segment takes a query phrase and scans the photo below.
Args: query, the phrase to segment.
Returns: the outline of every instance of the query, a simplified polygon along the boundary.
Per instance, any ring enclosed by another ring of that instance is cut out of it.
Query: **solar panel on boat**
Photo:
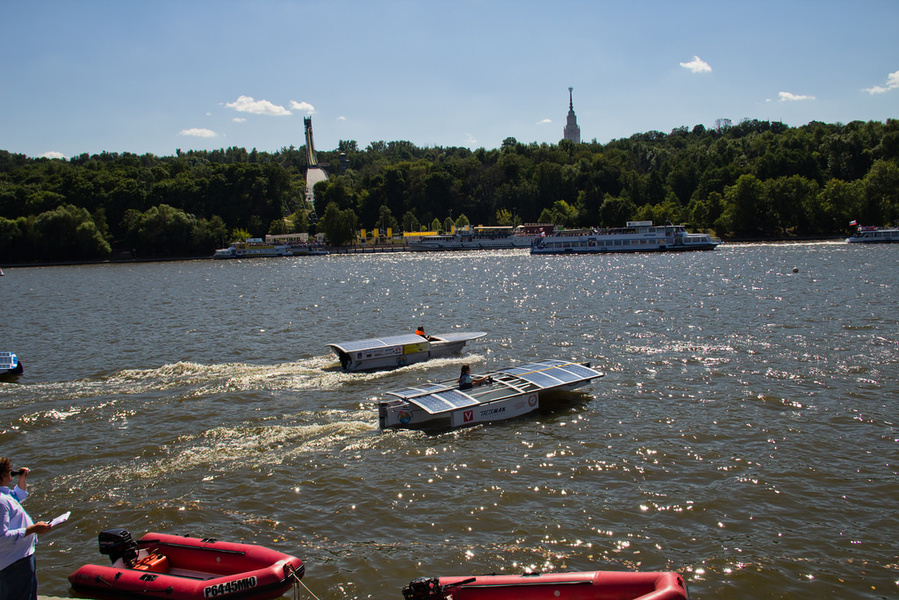
[[[421,343],[424,341],[420,336],[410,334],[405,335],[354,341],[342,342],[332,345],[341,349],[347,352],[354,352],[385,347]]]
[[[535,384],[543,388],[547,388],[555,386],[561,383],[557,378],[550,376],[546,370],[541,372],[533,372],[519,375],[520,378]]]
[[[455,409],[478,404],[475,399],[456,390],[446,390],[446,391],[434,394],[409,399],[409,402],[413,403],[432,414],[447,412]]]
[[[556,360],[548,360],[540,363],[532,363],[508,369],[506,372],[544,388],[552,387],[561,384],[571,383],[588,378],[596,377],[597,373],[593,370],[576,363],[568,363]]]
[[[584,378],[592,378],[597,376],[598,372],[594,369],[585,366],[580,364],[573,363],[565,366],[564,369],[573,373],[579,377]]]
[[[416,387],[388,392],[389,394],[404,398],[416,397],[447,390],[446,385],[433,383],[427,383]]]
[[[457,333],[438,334],[434,337],[437,337],[448,342],[465,341],[476,339],[486,336],[486,332],[455,332]]]

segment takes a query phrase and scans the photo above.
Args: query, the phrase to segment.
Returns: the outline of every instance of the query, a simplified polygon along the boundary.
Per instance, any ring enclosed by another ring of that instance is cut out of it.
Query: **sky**
[[[122,152],[168,156],[181,151],[238,147],[269,152],[305,145],[303,117],[312,116],[316,150],[335,150],[341,140],[354,140],[361,150],[373,142],[409,141],[420,147],[499,148],[509,136],[523,143],[555,144],[563,137],[571,88],[582,141],[605,143],[638,133],[715,125],[718,119],[780,121],[795,127],[814,121],[841,123],[899,118],[899,0],[702,0],[246,0],[2,0],[0,10],[0,149],[35,157],[67,158],[85,153]]]

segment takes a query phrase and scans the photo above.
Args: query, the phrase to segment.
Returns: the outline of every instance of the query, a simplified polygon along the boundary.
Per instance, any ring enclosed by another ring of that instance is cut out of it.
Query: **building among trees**
[[[575,144],[579,144],[581,140],[580,133],[580,128],[577,124],[576,117],[573,107],[573,95],[572,97],[573,88],[569,87],[570,102],[566,125],[563,132],[563,136],[565,140],[569,140]]]

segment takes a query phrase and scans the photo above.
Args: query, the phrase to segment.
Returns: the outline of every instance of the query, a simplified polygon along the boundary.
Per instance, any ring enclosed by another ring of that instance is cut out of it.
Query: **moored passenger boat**
[[[511,419],[533,412],[539,408],[541,396],[550,391],[571,391],[605,375],[586,363],[547,359],[489,372],[474,379],[474,386],[460,386],[458,380],[424,384],[386,393],[392,397],[378,401],[380,429],[431,429],[454,428]]]
[[[148,533],[135,543],[129,532],[123,529],[112,529],[99,533],[100,553],[110,556],[111,565],[85,564],[68,577],[75,592],[97,598],[111,598],[193,600],[221,597],[248,600],[279,598],[303,577],[305,567],[301,559],[261,546],[155,533]]]
[[[592,571],[593,572],[541,573],[514,575],[483,575],[471,577],[449,577],[419,578],[411,581],[402,591],[405,600],[618,600],[687,600],[688,592],[683,577],[674,572],[636,572]]]
[[[292,256],[293,253],[289,244],[277,244],[267,243],[259,238],[249,238],[245,241],[232,243],[229,247],[215,250],[213,257],[215,259],[252,258],[263,257]]]
[[[855,234],[846,239],[846,243],[899,243],[899,228],[883,228],[876,226],[859,226]]]
[[[652,221],[628,221],[625,227],[617,228],[562,231],[536,239],[531,247],[531,254],[578,254],[601,253],[711,250],[720,244],[720,240],[704,233],[689,233],[684,225],[653,225]]]
[[[453,234],[423,236],[408,242],[408,249],[414,251],[473,250],[527,248],[543,233],[551,233],[555,226],[548,224],[529,224],[523,226],[515,227],[507,226],[475,227],[469,226],[457,228]]]

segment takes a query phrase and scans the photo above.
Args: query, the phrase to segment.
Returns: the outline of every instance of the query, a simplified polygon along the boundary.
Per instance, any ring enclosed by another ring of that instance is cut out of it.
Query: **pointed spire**
[[[569,87],[569,109],[567,117],[567,123],[563,131],[563,138],[571,141],[576,144],[580,144],[580,128],[577,124],[576,116],[573,109],[573,87]]]

